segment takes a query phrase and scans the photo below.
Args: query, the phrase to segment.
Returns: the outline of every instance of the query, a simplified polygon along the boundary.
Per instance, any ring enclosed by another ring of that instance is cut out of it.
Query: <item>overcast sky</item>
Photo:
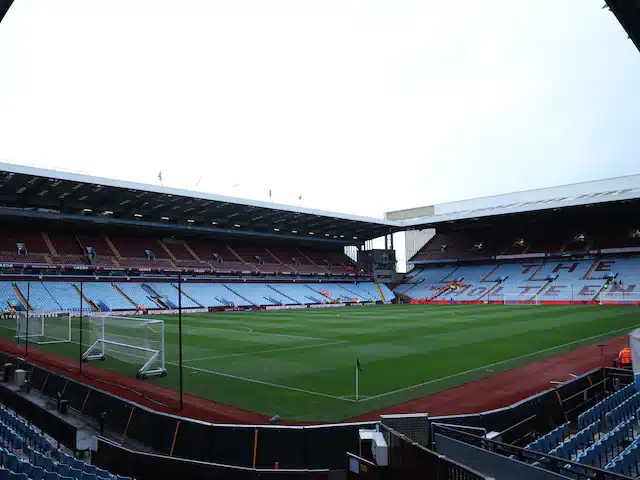
[[[266,200],[271,188],[274,201],[379,217],[387,210],[640,172],[640,94],[640,55],[602,0],[458,0],[451,2],[431,0],[225,0],[17,0],[0,26],[0,158],[10,162],[156,184],[161,169],[165,185]]]

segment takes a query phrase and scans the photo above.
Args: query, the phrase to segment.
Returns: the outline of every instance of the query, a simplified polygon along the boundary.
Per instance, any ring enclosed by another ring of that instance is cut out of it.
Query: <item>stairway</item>
[[[185,250],[197,261],[202,261],[202,260],[190,246],[185,241],[184,246]]]
[[[280,291],[274,287],[270,285],[267,285],[268,288],[270,288],[280,295],[290,300],[295,304],[299,305],[300,303],[296,300]]]
[[[101,311],[95,303],[87,298],[86,296],[82,294],[79,288],[76,284],[72,284],[72,288],[75,290],[85,303],[89,305],[93,312]]]
[[[334,300],[330,297],[321,293],[320,291],[315,289],[308,285],[304,285],[315,294],[321,297],[322,298],[329,299],[327,300],[332,301]]]
[[[601,304],[602,304],[601,296],[606,290],[605,285],[606,287],[607,282],[605,282],[594,298],[593,300]]]
[[[131,300],[131,298],[126,295],[116,284],[112,284],[112,287],[130,303],[134,308],[138,306]]]
[[[122,257],[109,237],[105,235],[104,237],[105,241],[115,256],[118,260]]]
[[[339,287],[350,293],[352,296],[352,298],[358,298],[362,300],[366,300],[367,301],[371,299],[367,298],[366,298],[361,295],[356,293],[343,285],[339,285]]]
[[[241,298],[250,304],[255,306],[259,306],[254,303],[247,298],[241,295],[237,292],[235,291],[226,284],[222,284],[223,286],[224,287],[237,296]]]
[[[538,272],[544,268],[544,262],[542,262],[540,266],[528,279],[529,281],[536,280],[534,277],[536,276]]]
[[[53,262],[50,255],[48,254],[44,254],[44,258],[46,263],[49,264],[53,264]]]
[[[591,274],[598,265],[599,265],[600,261],[599,259],[596,259],[593,264],[583,278],[583,280],[589,280]]]
[[[155,297],[157,298],[152,298],[152,299],[159,307],[163,309],[169,310],[171,309],[169,305],[164,302],[160,297]]]
[[[41,232],[41,235],[50,252],[52,256],[58,256],[57,252],[48,235],[46,232]]]
[[[499,282],[495,282],[495,284],[490,288],[482,295],[477,299],[479,300],[483,300],[486,296],[488,300],[490,300],[490,296],[492,292],[498,288],[501,284]]]
[[[158,243],[167,254],[173,263],[173,262],[177,261],[176,257],[175,256],[171,251],[169,248],[162,240],[158,239],[157,241]]]
[[[186,293],[183,289],[179,289],[177,285],[173,284],[172,285],[173,289],[174,288],[185,297],[190,300],[201,308],[204,308],[204,306]]]
[[[375,285],[379,295],[382,300],[383,303],[386,303],[386,300],[383,292],[378,281],[375,281]]]
[[[12,287],[18,298],[26,309],[30,310],[28,311],[33,311],[32,307],[29,305],[26,299],[18,287],[16,283],[12,283]]]
[[[308,261],[313,265],[317,267],[322,267],[324,266],[318,265],[312,260],[303,252],[298,248],[297,251],[298,252]]]
[[[455,268],[455,270],[445,277],[438,282],[435,283],[447,283],[451,281],[450,277],[452,277],[460,268],[459,266]]]
[[[237,261],[241,263],[254,270],[256,274],[257,273],[260,273],[258,267],[245,261],[231,246],[227,244],[226,246],[227,248],[235,258],[236,260]]]
[[[496,272],[495,271],[499,269],[500,267],[500,265],[498,265],[488,273],[481,281],[482,282],[486,282],[491,281],[487,279]]]
[[[269,249],[265,248],[265,250],[277,263],[281,265],[285,265],[276,255],[272,253]]]

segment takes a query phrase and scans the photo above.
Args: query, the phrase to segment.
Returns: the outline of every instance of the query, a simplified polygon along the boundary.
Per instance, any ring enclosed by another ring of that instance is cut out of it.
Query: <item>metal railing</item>
[[[464,465],[437,453],[413,441],[408,437],[393,429],[384,425],[380,425],[381,431],[385,432],[388,439],[389,454],[388,467],[393,471],[402,471],[402,476],[396,478],[404,478],[408,479],[415,478],[439,480],[491,480],[491,478]]]
[[[468,444],[506,457],[530,464],[537,463],[538,468],[542,468],[557,473],[570,476],[570,478],[581,479],[610,480],[628,480],[632,477],[618,474],[587,465],[581,464],[559,457],[529,450],[474,435],[470,433],[441,425],[433,425],[433,432]]]

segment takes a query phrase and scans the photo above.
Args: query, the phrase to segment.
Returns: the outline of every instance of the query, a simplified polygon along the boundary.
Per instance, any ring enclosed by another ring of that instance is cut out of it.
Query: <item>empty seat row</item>
[[[598,419],[601,419],[605,417],[606,413],[618,406],[627,399],[636,393],[635,384],[632,383],[620,389],[614,393],[608,396],[592,407],[578,416],[578,427],[583,428]]]
[[[531,450],[543,453],[547,453],[554,449],[559,444],[563,442],[568,432],[569,422],[563,424],[534,441],[527,445],[525,448]]]
[[[588,447],[595,439],[598,433],[600,426],[600,420],[599,420],[579,431],[568,439],[560,444],[548,453],[552,455],[569,459],[577,455],[582,450]]]
[[[636,414],[636,410],[640,407],[640,391],[625,400],[619,405],[605,415],[605,422],[607,427],[611,428]]]
[[[587,464],[601,468],[623,451],[628,442],[633,439],[633,425],[635,421],[635,417],[631,417],[630,419],[626,420],[579,453],[574,459],[577,463]]]
[[[0,472],[0,479],[23,480],[132,480],[128,477],[119,477],[88,463],[74,458],[61,452],[56,451],[52,443],[40,432],[35,429],[22,419],[0,406]]]
[[[637,447],[640,443],[640,437],[627,447],[616,457],[603,468],[606,470],[633,477],[638,477],[640,474],[640,448]]]
[[[53,451],[55,448],[48,439],[33,427],[4,409],[0,409],[0,436],[6,446],[6,440],[13,441],[16,445],[24,444],[39,452],[46,453]],[[22,449],[21,445],[18,449]]]

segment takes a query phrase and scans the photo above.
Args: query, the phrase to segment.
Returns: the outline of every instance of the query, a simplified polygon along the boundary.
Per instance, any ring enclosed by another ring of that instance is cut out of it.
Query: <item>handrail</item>
[[[562,474],[569,474],[573,478],[603,480],[630,480],[631,477],[603,470],[599,468],[588,465],[577,463],[567,459],[525,449],[512,445],[503,443],[498,441],[480,437],[469,433],[441,426],[436,426],[433,433],[441,433],[446,436],[506,457],[514,457],[522,462],[527,460],[540,463],[542,468],[546,468],[554,472]],[[437,428],[438,432],[434,432]]]

